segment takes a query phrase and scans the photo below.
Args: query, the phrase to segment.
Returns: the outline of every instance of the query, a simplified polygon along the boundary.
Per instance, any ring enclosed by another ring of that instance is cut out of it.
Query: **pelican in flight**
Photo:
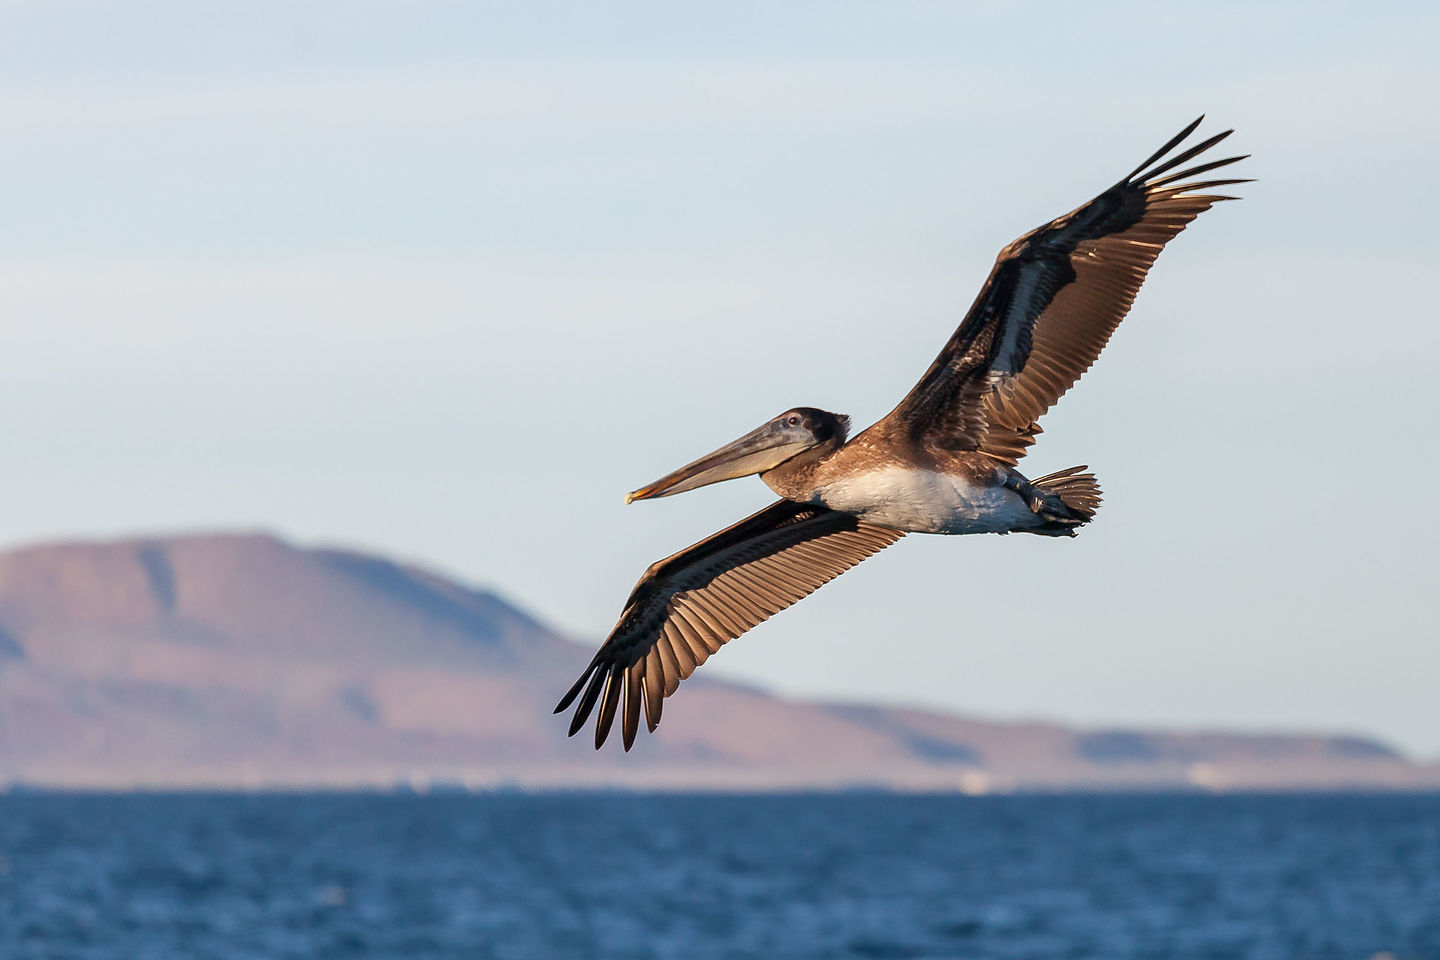
[[[739,439],[627,495],[626,502],[666,496],[755,473],[782,499],[734,525],[649,567],[630,595],[618,623],[554,711],[559,714],[578,700],[568,733],[579,732],[598,704],[594,745],[603,745],[618,714],[627,752],[636,738],[642,705],[650,732],[658,727],[664,700],[720,647],[909,533],[954,534],[1026,532],[1046,536],[1072,536],[1095,515],[1102,494],[1094,477],[1081,465],[1031,480],[1016,468],[1041,429],[1037,422],[1094,362],[1123,318],[1162,247],[1215,202],[1236,198],[1210,191],[1247,180],[1196,178],[1245,158],[1209,159],[1172,173],[1227,138],[1228,130],[1180,149],[1204,117],[1194,121],[1123,179],[1084,205],[1022,236],[1002,249],[978,297],[926,373],[888,415],[849,440],[849,418],[812,407],[793,407]]]

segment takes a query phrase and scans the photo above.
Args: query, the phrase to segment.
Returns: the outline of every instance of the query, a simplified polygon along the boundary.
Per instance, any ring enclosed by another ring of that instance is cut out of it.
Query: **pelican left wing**
[[[575,735],[599,702],[595,741],[597,750],[607,737],[623,699],[622,730],[624,747],[628,752],[637,735],[642,699],[650,732],[658,726],[664,699],[720,646],[801,599],[866,558],[903,537],[905,532],[863,522],[851,515],[819,506],[783,500],[652,566],[637,583],[614,630],[554,711],[559,714],[580,698],[568,733]]]

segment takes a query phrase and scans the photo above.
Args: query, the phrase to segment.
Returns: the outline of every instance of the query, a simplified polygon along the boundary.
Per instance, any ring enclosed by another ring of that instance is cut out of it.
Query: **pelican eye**
[[[796,415],[792,415],[787,418],[787,423],[792,426],[796,426],[800,424],[800,417]]]

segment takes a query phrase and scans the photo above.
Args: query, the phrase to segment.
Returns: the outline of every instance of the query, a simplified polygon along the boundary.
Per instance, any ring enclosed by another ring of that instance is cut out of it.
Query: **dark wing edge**
[[[595,748],[601,748],[619,715],[625,751],[635,743],[642,703],[651,733],[660,723],[663,701],[721,646],[795,603],[871,555],[903,537],[905,532],[863,522],[851,515],[819,506],[783,500],[650,567],[632,591],[620,620],[578,680],[561,699],[554,712],[561,713],[579,698],[569,729],[571,737],[582,728],[598,703],[600,707],[595,730]]]
[[[1095,361],[1133,302],[1136,293],[1163,246],[1212,204],[1236,197],[1198,192],[1250,181],[1242,179],[1190,179],[1246,158],[1239,155],[1208,161],[1171,173],[1230,136],[1229,129],[1171,155],[1199,126],[1203,116],[1188,125],[1125,178],[1078,209],[1024,235],[1003,249],[973,306],[927,372],[889,416],[911,434],[946,449],[979,450],[1013,465],[1034,441],[1039,419]]]

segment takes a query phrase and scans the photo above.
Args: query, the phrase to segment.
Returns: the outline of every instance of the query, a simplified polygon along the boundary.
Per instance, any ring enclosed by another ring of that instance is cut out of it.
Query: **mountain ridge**
[[[565,723],[550,708],[591,653],[489,590],[468,587],[426,568],[340,547],[301,548],[269,533],[206,533],[33,544],[0,553],[0,783],[79,788],[294,788],[453,784],[471,787],[706,789],[778,789],[865,786],[981,792],[1018,789],[1292,789],[1344,787],[1410,789],[1440,786],[1440,767],[1414,763],[1380,741],[1352,736],[1123,729],[1080,730],[1051,722],[999,722],[911,707],[802,701],[704,676],[687,681],[657,734],[642,739],[629,755],[565,737]]]

